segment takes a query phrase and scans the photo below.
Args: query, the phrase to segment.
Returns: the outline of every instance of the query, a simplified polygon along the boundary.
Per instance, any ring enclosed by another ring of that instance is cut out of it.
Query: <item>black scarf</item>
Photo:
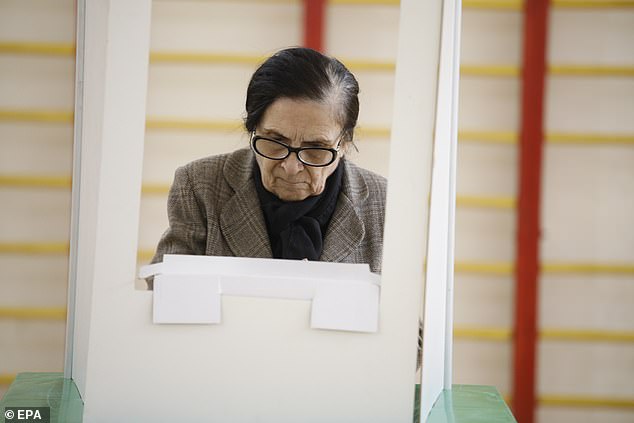
[[[323,192],[318,195],[308,197],[304,200],[287,202],[280,200],[277,196],[266,190],[262,183],[259,167],[254,161],[254,181],[266,224],[268,234],[274,258],[318,260],[323,250],[323,242],[326,231],[336,205],[341,186],[344,165],[340,162],[336,169],[328,178]]]

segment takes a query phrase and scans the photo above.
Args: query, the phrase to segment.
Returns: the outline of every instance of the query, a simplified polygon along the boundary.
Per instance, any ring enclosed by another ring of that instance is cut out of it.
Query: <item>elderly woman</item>
[[[316,260],[355,263],[368,263],[373,273],[381,271],[386,182],[383,177],[358,167],[345,158],[351,147],[359,109],[358,84],[355,78],[341,62],[306,48],[290,48],[277,53],[265,61],[253,74],[247,90],[245,127],[250,136],[250,147],[227,154],[199,159],[178,169],[168,199],[169,227],[162,237],[152,262],[161,261],[163,254],[186,254]]]

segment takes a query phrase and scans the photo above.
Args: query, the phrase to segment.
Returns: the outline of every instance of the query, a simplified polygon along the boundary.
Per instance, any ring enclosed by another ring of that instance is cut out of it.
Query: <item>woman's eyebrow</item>
[[[310,139],[312,140],[308,140],[302,141],[302,144],[307,145],[317,145],[321,146],[326,145],[330,145],[332,142],[329,140],[323,139]]]
[[[289,138],[288,138],[277,131],[273,129],[263,129],[262,131],[265,135],[274,137],[280,139],[285,140],[289,140]]]

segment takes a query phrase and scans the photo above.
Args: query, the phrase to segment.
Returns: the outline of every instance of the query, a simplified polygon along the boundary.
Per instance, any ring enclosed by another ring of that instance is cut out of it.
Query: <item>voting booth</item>
[[[417,383],[420,387],[420,415],[423,422],[444,389],[451,389],[452,286],[460,3],[454,0],[402,0],[397,65],[382,275],[371,274],[367,265],[219,257],[166,256],[162,263],[137,271],[136,262],[149,48],[150,0],[79,1],[78,6],[78,54],[69,302],[65,378],[73,380],[83,401],[83,422],[194,421],[235,422],[412,422]],[[136,289],[136,279],[154,276],[154,290]],[[422,370],[417,373],[419,325],[423,321]]]

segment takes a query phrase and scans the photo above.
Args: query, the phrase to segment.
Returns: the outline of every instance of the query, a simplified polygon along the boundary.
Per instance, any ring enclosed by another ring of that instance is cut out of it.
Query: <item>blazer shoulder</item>
[[[233,152],[200,158],[180,167],[176,171],[176,179],[182,180],[186,178],[191,185],[197,187],[201,187],[225,183],[231,186],[235,189],[236,185],[240,185],[251,177],[252,152],[248,149],[240,149]]]
[[[209,181],[214,179],[221,173],[229,154],[222,154],[220,155],[210,156],[197,159],[177,168],[176,173],[178,175],[186,176],[191,184],[195,184],[202,181]]]
[[[353,191],[360,193],[365,191],[369,196],[385,198],[387,187],[387,180],[385,177],[374,172],[360,167],[350,161],[346,161],[347,174],[350,186]]]

